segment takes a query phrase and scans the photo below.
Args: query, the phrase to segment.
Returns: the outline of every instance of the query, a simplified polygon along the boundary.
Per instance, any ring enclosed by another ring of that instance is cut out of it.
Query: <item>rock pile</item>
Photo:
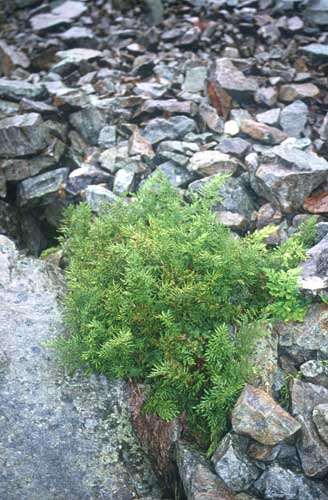
[[[27,0],[17,0],[7,7],[7,15],[0,36],[0,206],[7,219],[20,217],[10,235],[25,244],[33,253],[39,253],[55,233],[62,210],[68,204],[88,200],[97,212],[104,200],[113,201],[116,195],[134,192],[147,176],[160,169],[173,184],[183,190],[194,189],[194,182],[205,182],[216,174],[229,173],[238,189],[226,189],[222,201],[217,208],[219,220],[240,233],[271,223],[277,224],[277,244],[293,227],[293,217],[299,213],[318,213],[323,219],[327,214],[327,126],[327,37],[323,20],[328,10],[325,2],[312,2],[291,12],[291,2],[218,2],[214,0],[195,0],[191,2],[166,1],[164,19],[161,24],[151,25],[147,14],[138,3],[122,15],[106,0],[89,1],[67,0],[57,4]],[[158,6],[156,2],[150,7],[153,19]],[[26,230],[32,220],[35,228],[31,233]]]

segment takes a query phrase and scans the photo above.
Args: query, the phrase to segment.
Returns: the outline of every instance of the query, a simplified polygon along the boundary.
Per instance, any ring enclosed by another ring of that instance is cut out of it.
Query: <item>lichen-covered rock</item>
[[[220,479],[232,490],[235,492],[247,491],[258,477],[259,477],[260,471],[256,465],[248,458],[244,450],[241,442],[241,438],[232,434],[227,434],[223,439],[214,453],[212,460],[214,464],[215,470]]]
[[[182,481],[187,498],[187,500],[232,500],[235,498],[233,494],[216,475],[212,471],[209,465],[201,454],[196,451],[189,448],[186,444],[179,441],[176,447],[176,458],[180,476]]]
[[[305,380],[314,384],[321,385],[328,388],[328,368],[327,361],[321,360],[310,360],[300,365],[300,371]]]
[[[292,400],[292,413],[300,423],[302,427],[300,435],[297,444],[298,451],[304,472],[309,478],[322,478],[326,476],[328,472],[328,446],[321,438],[313,421],[313,417],[312,413],[315,407],[328,404],[328,389],[321,386],[308,383],[299,380],[295,380],[293,384],[291,396]]]
[[[6,464],[0,476],[0,498],[104,498],[111,500],[146,498],[159,499],[161,495],[148,462],[138,443],[131,427],[127,402],[129,393],[124,383],[118,380],[110,382],[104,377],[88,376],[79,371],[72,377],[68,376],[58,364],[54,351],[45,346],[47,342],[64,333],[64,329],[58,298],[63,292],[63,280],[58,270],[39,260],[18,256],[14,243],[0,235],[0,322],[1,342],[0,365],[0,392],[2,421],[0,433],[1,441],[1,464]]]
[[[313,420],[316,426],[318,432],[322,440],[328,445],[328,405],[327,403],[325,404],[320,404],[314,407],[312,415],[313,416]]]
[[[232,412],[232,427],[236,433],[248,436],[265,445],[274,445],[289,438],[298,432],[301,428],[300,424],[276,403],[267,393],[260,389],[247,385],[238,400]]]

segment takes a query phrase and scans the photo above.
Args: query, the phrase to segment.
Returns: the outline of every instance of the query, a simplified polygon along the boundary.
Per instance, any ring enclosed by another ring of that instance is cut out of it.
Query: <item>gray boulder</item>
[[[106,124],[106,113],[100,110],[93,106],[89,106],[79,111],[75,112],[70,115],[69,120],[71,124],[81,135],[84,140],[88,143],[92,145],[97,145],[100,133]]]
[[[128,404],[129,394],[127,386],[121,380],[109,381],[103,376],[88,376],[80,370],[70,377],[58,363],[54,350],[47,347],[47,343],[64,334],[64,327],[59,300],[63,293],[63,279],[59,270],[43,261],[19,255],[13,242],[0,235],[0,330],[1,340],[0,363],[0,393],[2,420],[0,433],[1,445],[1,461],[11,466],[3,468],[0,478],[0,497],[4,499],[15,498],[105,498],[109,500],[140,498],[160,499],[161,494],[149,463],[136,438],[131,425]]]

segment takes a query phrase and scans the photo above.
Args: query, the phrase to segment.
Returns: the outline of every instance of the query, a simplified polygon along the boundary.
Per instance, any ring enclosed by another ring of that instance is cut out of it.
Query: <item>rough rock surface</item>
[[[53,351],[45,344],[64,332],[58,300],[63,284],[59,272],[41,261],[19,256],[13,243],[0,235],[0,322],[1,342],[0,365],[0,396],[1,402],[0,423],[1,445],[0,498],[7,499],[27,498],[58,499],[105,498],[118,500],[138,498],[160,498],[160,493],[149,465],[132,432],[127,406],[127,389],[121,381],[108,382],[104,377],[86,376],[81,373],[69,376],[59,367]]]
[[[183,442],[178,442],[177,446],[176,457],[179,472],[184,488],[188,500],[232,500],[235,498],[233,494],[216,475],[212,471],[209,465],[201,454],[189,448]]]
[[[300,430],[300,424],[276,403],[267,393],[260,389],[247,385],[237,402],[232,414],[232,426],[235,432],[239,434],[246,435],[263,444],[272,446],[291,437]]]

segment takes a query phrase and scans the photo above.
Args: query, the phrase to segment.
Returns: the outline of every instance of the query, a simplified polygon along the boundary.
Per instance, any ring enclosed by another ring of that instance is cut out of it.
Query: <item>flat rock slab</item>
[[[128,394],[125,386],[121,381],[108,382],[106,378],[93,376],[87,377],[80,373],[70,377],[58,365],[54,352],[44,344],[64,331],[57,296],[62,292],[60,273],[40,260],[19,257],[13,243],[4,236],[0,236],[0,335],[1,339],[0,362],[0,498],[8,500],[24,499],[43,500],[73,500],[90,499],[128,500],[137,498],[158,499],[160,494],[148,462],[139,446],[131,428],[127,406]]]

